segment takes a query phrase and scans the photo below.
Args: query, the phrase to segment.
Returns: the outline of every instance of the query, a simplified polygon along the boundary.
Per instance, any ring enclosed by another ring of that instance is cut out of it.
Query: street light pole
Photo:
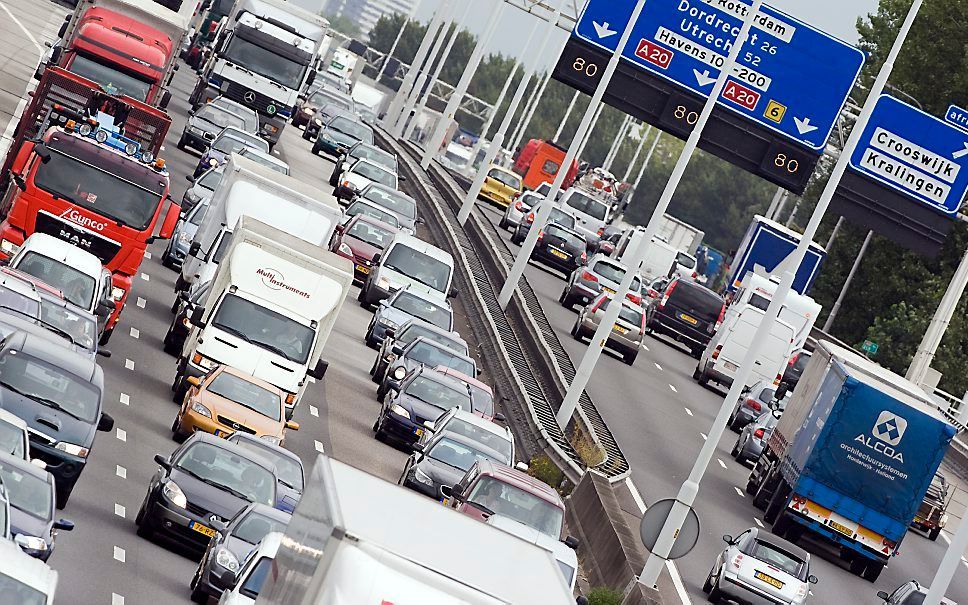
[[[778,187],[765,214],[765,217],[771,220],[775,220],[775,216],[779,206],[780,201],[782,198],[785,191],[782,187]]]
[[[647,0],[637,0],[629,21],[616,47],[602,73],[602,77],[594,93],[562,162],[546,199],[550,203],[539,204],[540,208],[510,271],[498,297],[498,301],[502,309],[506,309],[528,262],[537,240],[539,234],[550,216],[551,210],[570,167],[577,156],[578,150],[587,134],[588,130],[614,74],[640,15]]]
[[[576,155],[576,158],[580,159],[584,154],[585,149],[593,134],[597,126],[600,117],[605,107],[605,104],[600,104],[596,111],[586,134],[582,140]]]
[[[504,10],[505,5],[502,1],[492,12],[483,32],[480,36],[462,75],[452,94],[442,115],[432,135],[428,140],[421,162],[421,167],[426,170],[442,145],[450,124],[450,121],[454,119],[458,108],[483,58],[484,53],[496,29]]]
[[[685,520],[698,492],[700,482],[718,446],[733,406],[751,375],[753,364],[763,347],[791,289],[797,268],[801,266],[820,225],[872,113],[877,100],[881,94],[915,18],[924,0],[914,0],[888,56],[880,70],[861,113],[836,164],[796,249],[783,263],[786,267],[782,274],[780,282],[767,310],[754,335],[727,395],[723,402],[687,480],[683,483],[639,580],[643,584],[654,587],[674,545],[677,535]],[[939,605],[928,602],[924,605]]]
[[[822,329],[823,332],[828,333],[830,331],[845,297],[862,261],[874,232],[869,230],[866,236],[850,270],[840,293],[828,316]]]
[[[557,129],[551,141],[557,141],[561,136],[566,124],[569,119],[581,92],[576,90]]]
[[[652,238],[656,235],[660,221],[668,206],[697,147],[703,131],[715,107],[735,64],[736,60],[764,0],[754,0],[752,7],[746,15],[736,40],[733,44],[719,75],[677,162],[640,241],[631,252],[632,261],[626,264],[627,269],[620,284],[607,307],[604,314],[576,371],[575,377],[569,386],[556,416],[557,423],[564,430],[572,415],[602,353],[638,272],[648,253]]]
[[[512,121],[515,113],[522,101],[528,85],[538,66],[538,57],[543,57],[556,29],[555,24],[568,0],[558,0],[558,5],[540,45],[540,50],[535,54],[535,58],[525,71],[496,134],[490,143],[484,158],[466,195],[457,216],[459,222],[462,226],[466,222],[480,192],[491,164],[503,145],[504,139]],[[563,164],[558,172],[567,172]],[[538,29],[537,24],[532,31],[532,36]]]
[[[623,182],[627,182],[640,156],[647,138],[651,135],[652,127],[650,124],[641,136],[638,144],[631,160],[628,165],[624,174],[621,180]]]
[[[627,115],[626,114],[601,167],[606,171],[610,171],[612,164],[622,145],[632,122],[632,117]]]
[[[628,199],[623,201],[621,214],[623,218],[640,187],[643,177],[662,135],[662,131],[659,131],[652,144],[641,167],[632,190],[630,191]],[[616,249],[611,256],[617,257],[619,251]]]
[[[543,97],[552,75],[550,70],[539,87],[536,95],[532,101],[522,121],[517,135],[512,145],[512,149],[519,148],[533,117],[535,112]]]
[[[406,28],[413,19],[422,1],[423,0],[417,0],[407,15],[403,24],[388,52],[385,56],[375,80],[378,84],[385,72],[387,66],[401,40]]]
[[[942,599],[947,591],[964,553],[968,550],[968,519],[963,518],[938,568],[929,588],[923,605],[940,605]]]
[[[383,123],[384,128],[391,129],[395,126],[400,117],[404,104],[412,91],[416,79],[438,32],[443,22],[444,13],[449,0],[444,0],[444,5],[434,13],[412,63],[385,115]]]

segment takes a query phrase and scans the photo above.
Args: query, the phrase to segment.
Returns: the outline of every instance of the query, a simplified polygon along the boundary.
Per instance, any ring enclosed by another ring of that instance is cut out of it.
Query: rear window
[[[696,266],[696,259],[689,255],[681,252],[679,252],[677,256],[677,264],[681,265],[690,269],[694,269]]]
[[[753,545],[750,554],[752,557],[765,562],[786,572],[789,574],[801,579],[805,579],[805,570],[806,564],[798,557],[774,545],[756,540]]]
[[[620,318],[625,321],[636,326],[642,326],[642,312],[638,309],[623,305],[622,309],[619,314]],[[603,311],[607,308],[612,299],[606,299],[600,307]]]
[[[584,195],[576,191],[567,197],[565,204],[577,211],[599,220],[604,220],[607,214],[608,206],[603,202]]]
[[[794,364],[793,363],[794,368],[801,371],[804,370],[811,357],[811,355],[804,353],[800,353],[797,358]]]
[[[585,249],[585,244],[584,240],[575,234],[565,230],[554,224],[552,224],[547,226],[545,233],[551,237],[555,237],[563,240],[566,244],[576,248]]]
[[[619,284],[625,276],[627,271],[623,268],[603,260],[597,262],[594,267],[593,271],[606,279]],[[630,288],[634,292],[638,292],[641,287],[641,282],[639,278],[635,277]]]
[[[708,321],[715,321],[719,318],[724,302],[718,295],[704,288],[679,281],[669,297],[669,304],[681,309],[688,310],[690,315]]]
[[[753,293],[751,296],[749,303],[752,306],[763,311],[767,311],[770,303],[769,299],[759,294]]]

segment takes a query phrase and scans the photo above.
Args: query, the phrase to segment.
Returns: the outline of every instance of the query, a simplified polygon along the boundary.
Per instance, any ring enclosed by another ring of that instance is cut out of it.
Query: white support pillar
[[[524,137],[536,110],[540,103],[544,95],[551,78],[551,72],[550,70],[539,87],[536,95],[532,100],[531,104],[521,123],[516,138],[512,144],[512,149],[516,149],[521,146],[523,137]]]
[[[393,128],[398,122],[405,103],[411,93],[422,66],[425,61],[436,36],[442,25],[444,16],[449,0],[443,0],[443,4],[439,10],[434,13],[412,63],[405,76],[403,81],[385,115],[383,124],[388,130]]]
[[[569,119],[574,108],[581,93],[576,90],[556,131],[551,141],[557,141],[561,136],[566,124]]]
[[[919,385],[923,382],[954,313],[968,284],[968,251],[966,251],[924,335],[906,374],[906,378]]]

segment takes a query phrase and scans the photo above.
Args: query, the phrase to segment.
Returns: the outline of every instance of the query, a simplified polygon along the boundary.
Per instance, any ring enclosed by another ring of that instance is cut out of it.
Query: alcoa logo
[[[901,441],[908,425],[907,420],[887,410],[880,413],[871,431],[873,438],[863,434],[856,436],[855,441],[861,443],[867,447],[902,463],[904,462],[902,453],[895,449]]]
[[[273,290],[286,290],[307,299],[310,298],[310,294],[287,283],[285,277],[277,270],[269,268],[259,268],[256,272],[261,278],[265,286]]]
[[[98,231],[103,231],[106,225],[107,224],[79,213],[76,209],[68,208],[58,216],[81,226]]]

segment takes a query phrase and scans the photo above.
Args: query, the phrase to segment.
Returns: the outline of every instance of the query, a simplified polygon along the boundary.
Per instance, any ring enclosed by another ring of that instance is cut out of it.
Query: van
[[[796,351],[802,350],[822,308],[820,304],[809,296],[800,294],[791,289],[788,293],[778,318],[794,326],[795,335],[791,350]],[[747,305],[753,306],[765,312],[768,307],[779,284],[779,276],[766,276],[748,272],[733,296],[732,301],[727,308],[727,318]]]
[[[609,221],[610,204],[593,193],[574,186],[565,192],[560,200],[560,204],[568,211],[575,215],[578,220],[578,229],[585,237],[587,243],[598,242],[598,231],[606,225]]]
[[[728,387],[732,385],[735,375],[744,359],[759,327],[765,316],[765,312],[754,306],[746,306],[722,326],[712,338],[703,352],[693,376],[703,387],[711,381]],[[753,369],[744,386],[749,386],[759,381],[778,386],[792,353],[792,345],[795,335],[795,328],[783,320],[775,321],[767,338],[753,364]]]
[[[454,260],[450,254],[414,236],[398,232],[384,251],[374,256],[371,271],[357,298],[363,307],[368,308],[387,298],[395,291],[405,287],[414,290],[418,290],[437,295],[443,300],[449,297],[457,297],[457,290],[452,287],[454,275]]]
[[[647,317],[646,331],[664,334],[688,346],[694,357],[698,358],[718,328],[725,314],[725,303],[721,297],[712,291],[694,282],[680,278],[672,280],[658,298],[650,300],[646,313]]]
[[[647,282],[662,277],[671,277],[681,274],[679,270],[680,251],[656,236],[651,239],[652,243],[642,261],[639,272]],[[628,230],[621,236],[612,257],[628,265],[632,264],[645,235],[646,227],[637,226]]]

